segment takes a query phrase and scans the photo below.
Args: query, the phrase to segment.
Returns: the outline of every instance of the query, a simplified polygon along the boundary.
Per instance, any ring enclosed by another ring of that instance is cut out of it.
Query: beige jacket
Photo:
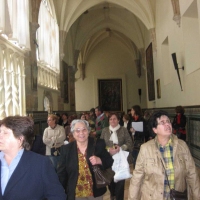
[[[128,200],[163,200],[164,183],[165,173],[163,167],[161,163],[162,156],[156,144],[156,138],[142,145],[138,156],[135,170],[133,172],[133,176],[131,179],[129,189],[129,195]],[[174,135],[172,135],[173,149],[174,166],[175,180],[175,190],[182,192],[186,189],[186,182],[187,184],[187,188],[188,192],[189,200],[200,200],[200,181],[195,165],[194,161],[187,146],[185,142],[179,139]]]
[[[44,131],[43,137],[43,141],[46,146],[46,155],[51,155],[51,149],[54,143],[55,147],[59,147],[63,145],[64,144],[64,140],[66,139],[65,131],[63,127],[59,125],[55,125],[57,126],[53,129],[51,127],[47,127]]]

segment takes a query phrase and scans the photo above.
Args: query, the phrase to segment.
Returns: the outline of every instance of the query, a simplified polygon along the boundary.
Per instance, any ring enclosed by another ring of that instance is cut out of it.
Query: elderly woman
[[[109,127],[107,127],[102,130],[101,139],[104,139],[106,143],[107,148],[110,155],[113,155],[119,152],[121,146],[122,150],[125,150],[131,152],[132,148],[132,141],[127,129],[126,128],[119,125],[119,121],[120,119],[117,113],[111,113],[109,116]],[[124,190],[125,180],[122,180],[114,184],[114,181],[112,181],[109,187],[110,192],[112,200],[116,199],[117,200],[123,200],[124,198]]]
[[[106,187],[101,188],[97,188],[93,173],[92,166],[98,164],[104,169],[110,168],[112,166],[113,160],[109,153],[107,152],[104,140],[98,139],[94,148],[94,138],[89,137],[90,128],[88,122],[84,120],[77,119],[72,121],[71,126],[71,131],[75,139],[76,140],[61,148],[61,153],[59,165],[57,174],[58,174],[61,183],[66,190],[68,200],[94,200],[92,199],[99,200],[103,200],[103,195],[106,191]]]
[[[29,150],[32,143],[34,137],[33,126],[34,124],[32,119],[28,117],[11,116],[5,118],[1,121],[0,134],[0,166],[1,184],[1,188],[0,199],[14,199],[19,200],[42,199],[46,198],[49,200],[59,199],[60,200],[65,200],[66,196],[62,187],[59,181],[55,171],[50,161],[47,157],[37,154]]]
[[[149,124],[151,128],[156,135],[155,139],[153,139],[142,145],[140,150],[136,164],[136,168],[133,172],[132,180],[130,181],[129,194],[128,200],[146,200],[150,199],[159,200],[166,200],[170,199],[170,191],[169,187],[174,189],[180,192],[184,192],[188,188],[188,200],[200,200],[200,182],[198,174],[195,165],[194,161],[186,144],[183,140],[178,139],[175,135],[172,134],[172,126],[167,112],[163,111],[157,111],[152,114],[150,119]],[[169,181],[169,186],[168,184],[167,178]],[[166,171],[167,177],[165,174]]]
[[[57,116],[52,114],[51,113],[48,117],[47,122],[49,126],[44,130],[43,139],[44,144],[46,144],[46,154],[50,159],[55,169],[56,171],[59,158],[60,151],[60,147],[64,144],[64,141],[66,138],[65,130],[64,130],[63,126],[58,125],[57,122]]]

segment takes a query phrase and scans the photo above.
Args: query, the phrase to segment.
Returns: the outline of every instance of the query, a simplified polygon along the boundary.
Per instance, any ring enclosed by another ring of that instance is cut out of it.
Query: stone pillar
[[[152,28],[151,30],[150,28],[150,32],[152,41],[153,52],[157,52],[157,46],[156,35],[155,28]]]
[[[73,66],[69,66],[69,97],[70,107],[70,111],[74,111],[76,110],[75,103],[75,71]]]
[[[31,49],[28,56],[25,59],[25,69],[26,79],[25,83],[26,87],[26,103],[27,111],[37,111],[38,109],[37,85],[38,73],[37,61],[37,57],[36,53],[38,46],[36,38],[36,32],[39,27],[39,24],[34,22],[30,22],[30,45]]]

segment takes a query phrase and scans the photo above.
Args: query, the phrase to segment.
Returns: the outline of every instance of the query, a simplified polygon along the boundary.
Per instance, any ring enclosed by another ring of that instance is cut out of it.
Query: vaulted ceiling
[[[109,1],[101,0],[76,0],[78,1],[70,0],[53,0],[58,23],[59,24],[60,34],[61,54],[65,55],[65,59],[69,65],[76,65],[78,58],[82,63],[87,61],[87,58],[92,50],[98,43],[106,38],[111,36],[124,44],[129,50],[131,54],[136,60],[139,55],[140,50],[145,48],[145,33],[154,29],[155,23],[155,0],[107,0]]]

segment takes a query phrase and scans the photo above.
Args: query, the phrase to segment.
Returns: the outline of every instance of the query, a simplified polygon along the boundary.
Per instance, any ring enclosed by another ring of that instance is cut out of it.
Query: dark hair
[[[149,120],[149,125],[148,123],[149,127],[149,130],[153,131],[152,130],[152,129],[157,127],[158,124],[157,119],[160,119],[161,116],[167,116],[169,118],[168,112],[161,110],[157,111],[155,111],[151,116]]]
[[[67,118],[68,116],[68,114],[67,113],[63,113],[62,116],[65,115]]]
[[[101,106],[98,106],[94,109],[98,109],[98,112],[99,110],[102,114],[104,112],[103,108]]]
[[[93,108],[91,108],[90,111],[91,112],[95,113],[95,109]]]
[[[3,125],[7,128],[11,129],[15,138],[20,138],[22,135],[24,138],[24,140],[22,142],[22,147],[27,150],[30,150],[32,143],[34,139],[34,123],[32,119],[33,118],[28,117],[16,116],[8,116],[10,117],[6,117],[1,121],[1,125]]]
[[[135,115],[140,116],[142,116],[142,111],[140,106],[138,105],[133,105],[135,106],[132,106],[131,110],[132,108],[135,112]]]
[[[185,111],[183,107],[181,106],[177,106],[175,109],[176,113],[184,114]]]
[[[86,119],[86,117],[84,113],[81,113],[80,116],[80,120],[82,116],[85,116]]]
[[[110,112],[112,113],[109,113],[108,119],[110,119],[114,114],[116,116],[119,121],[120,119],[120,118],[119,114],[115,112]]]
[[[130,118],[128,114],[124,114],[123,117],[127,120],[131,119]]]

